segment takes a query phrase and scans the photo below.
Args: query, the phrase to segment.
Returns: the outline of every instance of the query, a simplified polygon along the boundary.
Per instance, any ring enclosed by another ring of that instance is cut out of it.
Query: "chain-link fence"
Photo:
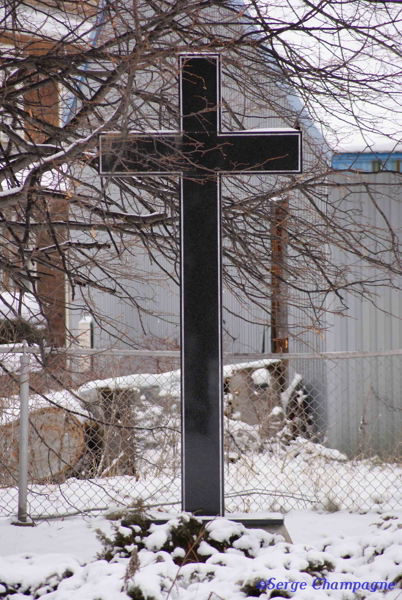
[[[387,509],[402,508],[402,402],[401,397],[402,351],[378,353],[345,353],[317,355],[226,355],[224,371],[225,408],[225,490],[227,511],[287,511],[293,508],[306,508],[370,510],[378,506]],[[141,497],[146,504],[174,511],[180,509],[180,383],[179,354],[175,352],[137,351],[72,351],[55,353],[28,347],[31,360],[29,377],[28,512],[33,519],[104,510],[113,506],[128,506]],[[18,506],[19,446],[20,435],[19,348],[2,346],[0,353],[2,370],[0,389],[0,515],[16,515]]]

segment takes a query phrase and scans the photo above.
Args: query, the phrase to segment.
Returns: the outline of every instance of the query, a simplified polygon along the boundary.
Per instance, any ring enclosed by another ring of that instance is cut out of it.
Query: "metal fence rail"
[[[227,511],[289,510],[295,508],[372,510],[379,506],[386,509],[402,508],[402,350],[382,352],[268,355],[226,355],[224,371],[225,409],[225,490]],[[31,355],[29,379],[29,432],[27,513],[34,519],[104,510],[112,506],[127,506],[140,497],[148,504],[175,510],[180,508],[180,386],[179,353],[170,351],[40,349],[30,347],[25,352]],[[18,510],[20,416],[20,356],[23,346],[2,346],[0,352],[0,515],[17,515]]]

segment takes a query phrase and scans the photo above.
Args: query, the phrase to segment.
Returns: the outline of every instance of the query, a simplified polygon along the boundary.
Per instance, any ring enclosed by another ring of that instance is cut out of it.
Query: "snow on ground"
[[[64,519],[39,521],[35,527],[20,527],[13,525],[11,518],[0,518],[0,556],[4,556],[27,553],[42,554],[49,554],[58,553],[75,555],[80,561],[88,562],[92,560],[100,549],[100,545],[96,538],[95,529],[100,528],[108,532],[110,522],[102,517],[81,517],[77,516]]]
[[[295,509],[366,512],[399,510],[402,506],[402,467],[398,464],[376,464],[369,460],[348,461],[338,452],[299,438],[285,448],[276,447],[271,453],[267,449],[262,455],[244,451],[238,461],[225,464],[225,489],[227,510],[231,512],[277,512],[286,513]],[[156,449],[149,448],[141,458],[145,465],[138,477],[125,475],[88,479],[69,478],[63,483],[29,484],[28,501],[29,513],[33,518],[73,515],[80,511],[103,511],[112,505],[125,506],[141,498],[154,508],[164,506],[166,510],[179,510],[181,494],[180,467],[171,468],[163,458],[160,444]],[[7,516],[17,513],[18,491],[16,487],[0,488],[0,515]],[[237,436],[237,446],[240,440],[252,444]],[[179,447],[176,453],[180,456]]]
[[[242,525],[218,518],[209,528],[209,538],[220,542],[237,538],[226,552],[218,551],[202,540],[199,554],[204,554],[205,562],[192,562],[179,567],[173,560],[185,553],[162,550],[171,537],[172,528],[178,524],[178,517],[166,525],[152,526],[143,548],[138,553],[138,566],[131,564],[132,576],[127,575],[130,559],[116,556],[111,562],[93,559],[101,547],[95,536],[95,529],[100,528],[110,536],[111,523],[103,517],[89,518],[78,517],[42,523],[31,529],[12,526],[7,518],[0,520],[0,597],[12,600],[28,600],[39,597],[45,600],[121,600],[129,597],[141,600],[238,600],[259,595],[262,600],[281,595],[309,600],[369,598],[395,600],[402,595],[400,580],[402,576],[402,512],[385,515],[373,513],[362,515],[345,512],[333,513],[317,513],[310,511],[294,511],[286,516],[285,521],[294,543],[289,545],[278,537],[258,530],[246,530]],[[130,527],[116,525],[122,536],[130,536]],[[388,590],[374,590],[376,582]]]
[[[12,518],[0,518],[0,556],[24,553],[50,554],[55,553],[72,554],[80,560],[87,562],[93,559],[100,548],[95,532],[98,527],[109,534],[111,522],[102,516],[77,516],[62,519],[38,521],[36,527],[18,527],[11,524]],[[292,511],[285,515],[285,523],[294,544],[313,544],[321,541],[325,538],[337,535],[350,536],[368,535],[372,529],[371,524],[378,521],[379,515],[375,513],[358,514],[346,511],[331,513],[303,510],[305,511]],[[402,510],[394,513],[402,518]]]

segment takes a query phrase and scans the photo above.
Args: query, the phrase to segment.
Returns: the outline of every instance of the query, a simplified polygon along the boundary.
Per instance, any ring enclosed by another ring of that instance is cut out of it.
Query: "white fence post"
[[[28,428],[29,427],[28,418],[29,388],[29,377],[30,355],[26,353],[26,342],[24,342],[24,352],[20,359],[21,368],[20,371],[20,415],[19,438],[19,489],[18,512],[18,517],[15,524],[26,525],[31,525],[32,521],[28,518],[27,507],[28,477],[28,437],[29,433]]]

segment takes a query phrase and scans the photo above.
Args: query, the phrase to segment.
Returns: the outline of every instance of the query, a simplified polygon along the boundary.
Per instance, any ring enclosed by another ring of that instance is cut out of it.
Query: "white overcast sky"
[[[349,80],[342,93],[338,91],[333,97],[320,96],[315,88],[305,98],[316,123],[333,148],[350,150],[354,148],[361,150],[370,147],[390,149],[402,141],[402,60],[391,50],[402,51],[402,2],[374,2],[366,0],[336,0],[326,3],[315,0],[271,0],[258,3],[267,23],[274,29],[285,28],[275,43],[275,48],[282,56],[287,53],[286,44],[296,49],[302,66],[309,65],[318,69],[332,67],[335,75],[346,75],[346,69],[341,65],[348,61]],[[334,19],[342,18],[350,27],[336,28]],[[300,22],[303,18],[303,26],[292,30],[286,29],[289,24]],[[324,6],[325,14],[317,14],[315,7]],[[361,36],[354,29],[355,25],[367,35]],[[353,97],[358,92],[360,99]]]

